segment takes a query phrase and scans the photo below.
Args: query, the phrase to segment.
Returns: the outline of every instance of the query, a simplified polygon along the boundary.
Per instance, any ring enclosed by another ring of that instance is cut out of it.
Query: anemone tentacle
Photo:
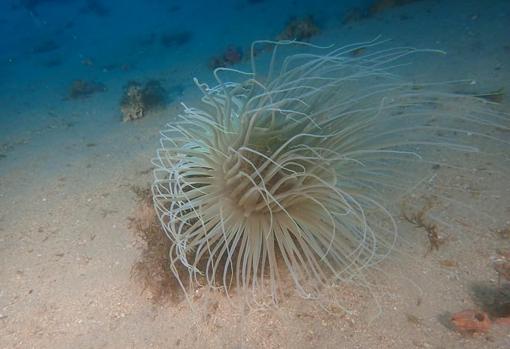
[[[491,110],[487,102],[476,97],[445,92],[446,84],[423,84],[418,86],[400,81],[393,71],[404,57],[422,52],[439,52],[405,47],[378,50],[355,58],[350,53],[361,48],[373,48],[382,42],[371,41],[347,46],[323,54],[308,52],[289,56],[278,66],[277,49],[292,42],[262,43],[275,45],[266,78],[261,74],[254,60],[251,73],[219,68],[214,72],[219,85],[212,87],[194,80],[204,95],[201,108],[184,106],[183,113],[161,133],[160,147],[153,162],[155,179],[152,189],[155,207],[164,231],[174,244],[170,251],[172,271],[180,263],[187,268],[194,283],[201,274],[210,285],[222,284],[226,290],[233,285],[243,289],[262,287],[268,281],[271,296],[276,299],[280,285],[282,268],[287,270],[298,292],[305,297],[316,295],[324,285],[354,278],[359,272],[378,263],[392,251],[398,236],[397,224],[389,200],[413,187],[423,178],[423,169],[440,160],[434,157],[436,149],[453,154],[490,152],[491,145],[508,147],[510,143],[493,130],[509,130],[509,115]],[[245,81],[223,83],[220,73],[238,73]],[[445,165],[462,170],[466,165],[454,159]],[[312,45],[304,45],[307,50],[324,50]]]

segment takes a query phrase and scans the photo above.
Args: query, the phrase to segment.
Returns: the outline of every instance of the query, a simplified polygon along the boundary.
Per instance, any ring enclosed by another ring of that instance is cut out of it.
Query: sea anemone
[[[439,52],[405,47],[376,49],[382,42],[377,40],[328,50],[308,44],[292,42],[257,42],[252,45],[252,54],[256,45],[274,46],[265,69],[260,72],[253,56],[249,72],[218,67],[214,73],[218,85],[214,87],[194,81],[203,94],[200,109],[183,105],[184,111],[161,132],[161,145],[153,162],[155,179],[152,189],[156,211],[163,229],[171,240],[170,267],[180,281],[182,266],[188,271],[190,286],[202,282],[229,290],[234,287],[240,290],[266,290],[274,302],[281,293],[282,279],[289,277],[300,295],[307,298],[318,296],[325,286],[353,279],[385,258],[394,248],[398,233],[393,201],[428,176],[425,170],[435,164],[462,170],[466,168],[458,153],[483,153],[481,146],[493,143],[508,145],[494,130],[507,129],[508,115],[492,111],[487,101],[470,96],[445,92],[452,83],[418,85],[401,81],[393,72],[403,58],[422,52]],[[279,60],[278,52],[298,45],[302,51]],[[223,75],[236,74],[244,81],[224,82]]]

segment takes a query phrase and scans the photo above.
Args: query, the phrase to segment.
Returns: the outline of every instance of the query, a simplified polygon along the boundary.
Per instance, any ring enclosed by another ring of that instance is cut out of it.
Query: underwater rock
[[[361,21],[363,19],[368,18],[368,16],[367,12],[360,8],[353,8],[349,10],[348,10],[346,14],[344,16],[342,22],[345,26],[346,25]]]
[[[228,47],[223,56],[224,60],[228,65],[232,65],[241,61],[242,57],[242,51],[240,48],[231,46],[229,47]]]
[[[222,53],[224,54],[217,56],[211,58],[209,62],[209,68],[214,69],[221,67],[225,67],[233,65],[240,62],[243,57],[243,53],[242,48],[231,45]]]
[[[289,21],[283,31],[277,36],[277,40],[293,40],[304,41],[308,40],[312,37],[320,33],[320,29],[316,24],[312,16],[308,16],[303,18],[294,18]]]
[[[510,298],[509,289],[504,285],[499,285],[502,279],[510,282],[510,249],[503,251],[497,251],[496,256],[491,257],[494,269],[496,270],[500,279],[498,282],[498,287],[484,290],[485,298],[481,303],[483,311],[465,310],[459,312],[452,315],[451,321],[457,331],[463,334],[478,334],[488,332],[492,324],[504,326],[510,326]]]
[[[125,90],[120,106],[123,117],[123,121],[128,121],[138,119],[143,117],[145,113],[142,100],[142,88],[140,84],[132,82],[134,83],[129,83]]]
[[[78,79],[73,81],[69,89],[68,98],[71,99],[80,99],[87,98],[96,93],[101,92],[106,92],[106,86],[102,83]]]
[[[368,10],[370,15],[375,15],[391,8],[397,7],[405,5],[416,2],[420,1],[422,0],[376,0],[370,5]]]
[[[364,8],[360,8],[358,7],[350,9],[344,16],[342,21],[345,25],[360,21],[364,19],[371,18],[381,13],[393,8],[402,6],[416,2],[420,1],[422,0],[374,0],[368,7]],[[400,17],[401,20],[410,18],[404,15]]]
[[[149,112],[164,106],[166,102],[166,91],[158,80],[150,80],[144,84],[144,85],[136,81],[130,81],[124,88],[124,93],[120,103],[120,107],[122,115],[122,120],[125,122],[142,118]]]
[[[488,332],[490,328],[492,323],[487,314],[487,313],[469,309],[458,312],[452,315],[451,321],[457,331],[463,334],[476,334]]]
[[[497,318],[494,322],[495,324],[499,325],[510,326],[510,316],[506,317]]]

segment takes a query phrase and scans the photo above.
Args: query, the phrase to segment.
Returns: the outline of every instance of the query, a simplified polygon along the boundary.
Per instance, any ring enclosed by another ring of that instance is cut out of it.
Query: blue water
[[[31,128],[44,127],[48,120],[47,108],[52,109],[51,115],[60,115],[69,104],[63,101],[73,80],[81,79],[105,83],[108,93],[74,103],[74,107],[81,108],[86,105],[85,111],[101,109],[105,112],[97,121],[118,120],[118,101],[124,84],[131,79],[167,79],[167,88],[175,101],[184,88],[191,85],[191,77],[196,76],[206,79],[211,75],[207,65],[212,56],[221,54],[230,44],[246,49],[252,40],[273,38],[281,31],[291,16],[313,15],[325,30],[338,24],[343,12],[353,5],[360,6],[364,2],[292,1],[192,1],[188,2],[170,1],[101,1],[13,0],[0,2],[0,24],[2,40],[0,47],[0,103],[2,107],[0,136],[3,141]],[[189,37],[185,43],[164,46],[162,37],[185,32]]]
[[[392,40],[392,44],[444,50],[448,55],[430,61],[416,56],[415,64],[401,69],[411,79],[423,81],[472,80],[475,93],[509,89],[510,45],[508,31],[510,27],[510,2],[503,0],[493,0],[483,4],[478,1],[403,0],[315,1],[293,0],[183,1],[21,0],[7,0],[0,3],[1,46],[0,51],[0,175],[4,175],[34,158],[52,159],[41,163],[41,173],[59,172],[71,161],[91,154],[86,144],[103,144],[107,149],[95,148],[99,152],[117,147],[114,158],[125,156],[127,160],[135,147],[147,159],[157,144],[157,131],[179,111],[181,101],[193,104],[200,95],[191,78],[196,77],[201,81],[213,82],[211,64],[217,57],[223,57],[229,48],[235,49],[242,59],[230,66],[240,69],[246,68],[250,44],[254,40],[279,38],[291,20],[311,17],[319,32],[305,40],[322,45],[343,45],[372,39],[378,36]],[[142,81],[158,80],[166,90],[166,110],[132,123],[122,123],[119,104],[126,84],[131,80]],[[80,98],[70,98],[72,85],[77,80],[101,86],[99,90]],[[268,59],[267,54],[261,53],[261,60]],[[502,103],[508,106],[508,97]]]
[[[379,34],[407,44],[456,50],[461,45],[468,46],[476,58],[478,51],[484,51],[484,63],[488,55],[500,55],[501,65],[508,56],[508,43],[500,42],[500,52],[493,52],[491,47],[508,28],[508,2],[494,0],[481,6],[478,1],[411,1],[407,5],[390,7],[370,16],[370,6],[378,2],[373,0],[355,1],[244,0],[232,1],[164,1],[40,0],[7,0],[0,3],[0,24],[2,39],[0,47],[0,101],[2,108],[0,137],[4,138],[43,121],[44,116],[30,118],[26,115],[45,106],[59,107],[73,80],[82,79],[104,83],[111,98],[101,99],[100,93],[93,97],[95,107],[103,106],[109,115],[102,117],[114,119],[122,87],[128,80],[145,78],[166,79],[174,101],[191,85],[191,77],[195,76],[207,80],[210,75],[207,65],[213,56],[220,55],[230,45],[246,50],[253,40],[275,38],[284,28],[291,17],[313,16],[322,33],[312,38],[312,42],[340,44],[372,38]],[[183,33],[188,36],[183,43],[163,45],[163,37]],[[346,17],[354,9],[366,17],[348,24],[343,23]],[[461,31],[463,36],[456,37],[452,45],[452,35],[460,35],[456,31]],[[428,27],[423,26],[424,20],[430,22]]]

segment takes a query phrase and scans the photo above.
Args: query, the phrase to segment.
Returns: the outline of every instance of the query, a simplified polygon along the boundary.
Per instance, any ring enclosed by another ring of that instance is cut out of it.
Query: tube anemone
[[[214,87],[195,81],[203,96],[200,108],[184,107],[184,112],[161,132],[161,145],[153,162],[155,179],[152,189],[155,207],[164,231],[173,242],[170,252],[171,268],[179,279],[178,266],[182,265],[188,270],[192,285],[202,274],[209,285],[221,285],[227,290],[234,286],[240,289],[266,289],[276,302],[284,272],[291,277],[297,291],[304,297],[316,296],[324,285],[352,279],[365,269],[379,263],[394,247],[398,232],[391,200],[411,188],[424,177],[423,169],[441,161],[437,156],[447,151],[455,155],[445,165],[463,169],[463,164],[455,164],[456,153],[474,153],[483,151],[480,146],[492,143],[508,145],[502,138],[489,132],[498,129],[507,129],[508,116],[491,111],[486,102],[474,97],[443,92],[445,84],[425,84],[418,86],[400,81],[392,72],[402,58],[423,50],[406,47],[374,49],[381,42],[374,41],[341,47],[322,54],[324,49],[301,44],[305,52],[277,59],[277,51],[292,42],[259,42],[252,45],[273,45],[273,53],[267,69],[260,74],[253,56],[250,73],[218,68],[214,73],[218,85]],[[237,73],[245,81],[224,83],[219,75]],[[374,52],[360,56],[352,55],[361,47]]]

